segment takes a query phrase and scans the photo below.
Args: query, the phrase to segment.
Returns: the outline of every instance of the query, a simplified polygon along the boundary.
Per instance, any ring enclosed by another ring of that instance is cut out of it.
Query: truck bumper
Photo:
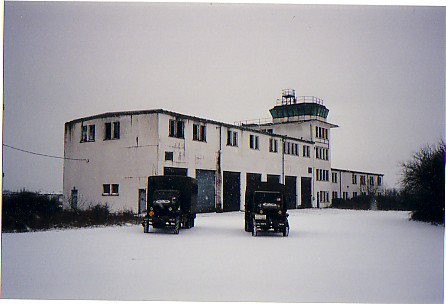
[[[277,232],[282,230],[283,228],[287,226],[287,221],[267,220],[255,220],[255,226],[257,230],[273,230]]]
[[[177,223],[176,218],[172,218],[167,216],[163,216],[159,217],[153,216],[155,217],[146,217],[144,220],[144,225],[150,225],[154,227],[155,228],[170,227],[174,227],[176,224]]]

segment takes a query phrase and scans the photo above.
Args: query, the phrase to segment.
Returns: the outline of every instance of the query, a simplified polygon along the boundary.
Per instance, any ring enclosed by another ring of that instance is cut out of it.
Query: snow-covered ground
[[[41,299],[71,299],[201,301],[335,302],[400,302],[443,303],[443,271],[444,227],[409,221],[407,212],[352,211],[336,210],[292,210],[290,214],[290,234],[288,238],[278,235],[252,236],[243,230],[243,212],[197,215],[196,227],[189,230],[181,230],[180,234],[157,233],[143,234],[141,226],[131,226],[66,230],[2,235],[2,298]]]

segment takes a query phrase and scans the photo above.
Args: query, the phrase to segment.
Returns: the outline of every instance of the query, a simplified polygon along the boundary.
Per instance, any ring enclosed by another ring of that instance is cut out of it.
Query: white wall
[[[115,211],[130,209],[137,211],[138,203],[138,189],[143,189],[147,187],[147,179],[149,175],[156,174],[157,144],[157,114],[146,114],[142,115],[126,115],[115,117],[106,117],[87,120],[66,125],[65,140],[65,158],[84,158],[90,160],[87,162],[64,160],[64,188],[65,206],[68,207],[68,199],[74,186],[78,191],[78,206],[84,208],[91,204],[106,203]],[[120,121],[120,139],[104,140],[105,134],[105,123]],[[96,133],[95,142],[81,142],[81,125],[95,125]],[[119,196],[109,196],[103,195],[103,184],[119,184]]]
[[[268,174],[296,177],[297,203],[301,206],[301,177],[312,177],[312,206],[317,208],[317,194],[321,191],[327,191],[331,200],[332,191],[337,191],[340,198],[343,191],[349,191],[351,197],[355,185],[351,185],[351,174],[344,172],[338,172],[338,184],[331,183],[331,154],[329,140],[314,138],[316,126],[327,127],[327,123],[316,121],[274,125],[274,135],[165,111],[106,114],[74,121],[66,124],[65,137],[65,158],[89,159],[89,162],[64,160],[64,186],[65,206],[74,186],[78,190],[79,200],[78,207],[86,207],[90,204],[108,203],[114,211],[127,209],[138,210],[138,190],[147,188],[147,178],[152,175],[162,175],[165,167],[187,168],[189,176],[194,177],[197,169],[217,171],[217,160],[221,146],[221,172],[226,171],[240,172],[241,191],[240,206],[243,210],[247,173],[262,173],[262,180],[266,181]],[[169,119],[181,119],[184,123],[184,138],[169,137]],[[120,139],[104,140],[105,123],[120,121]],[[80,142],[82,125],[96,125],[95,142]],[[193,140],[193,123],[206,125],[206,142]],[[283,154],[283,140],[299,144],[299,156]],[[119,184],[119,196],[103,195],[103,184]],[[227,129],[238,132],[238,143],[236,147],[227,145]],[[328,148],[328,160],[316,159],[315,146]],[[316,173],[317,169],[328,170],[329,181],[317,181]],[[250,149],[250,135],[259,136],[259,149]],[[278,144],[278,152],[269,152],[269,138],[277,139]],[[311,157],[303,157],[303,145],[310,146]],[[286,135],[297,138],[307,138],[313,141],[284,138],[278,134]],[[165,152],[173,152],[173,161],[165,159]],[[321,203],[319,207],[327,207],[330,203]],[[222,182],[217,192],[222,193]],[[341,178],[343,189],[339,190]],[[358,195],[360,194],[358,173]]]
[[[381,175],[382,182],[381,185],[378,185],[378,174],[369,173],[356,171],[344,170],[339,170],[333,169],[332,172],[337,172],[338,176],[337,183],[332,183],[332,191],[338,191],[338,198],[343,198],[343,192],[347,192],[349,200],[352,198],[355,191],[359,197],[363,191],[369,195],[371,191],[376,191],[376,195],[377,194],[383,193],[383,176]],[[374,186],[369,186],[369,178],[372,178],[374,181]],[[365,185],[361,185],[361,176],[365,176]],[[352,176],[354,173],[356,176],[356,183],[354,185]]]

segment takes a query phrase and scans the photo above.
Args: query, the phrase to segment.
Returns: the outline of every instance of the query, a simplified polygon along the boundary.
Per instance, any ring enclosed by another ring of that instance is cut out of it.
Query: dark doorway
[[[196,177],[198,186],[197,205],[197,212],[201,213],[210,212],[215,212],[215,171],[209,170],[204,170],[196,169]]]
[[[146,189],[139,189],[138,194],[139,198],[138,207],[138,214],[141,214],[146,211]]]
[[[272,175],[268,174],[267,177],[267,182],[276,183],[280,183],[280,175]]]
[[[168,167],[164,167],[164,175],[174,175],[187,176],[187,168],[182,168]]]
[[[252,185],[260,184],[261,180],[261,174],[257,173],[247,173],[246,176],[246,185],[248,188],[251,184]]]
[[[232,172],[224,171],[223,174],[223,212],[236,211],[240,211],[240,172]]]
[[[311,199],[312,195],[311,186],[311,178],[306,177],[302,177],[301,180],[301,203],[302,201],[301,207],[304,208],[311,208],[312,206]]]
[[[296,185],[297,181],[297,177],[293,176],[286,176],[285,179],[285,187],[286,195],[287,209],[296,209],[297,205],[296,196],[297,196]]]
[[[71,189],[71,194],[70,207],[73,209],[77,209],[78,205],[78,191],[74,186],[72,190]]]

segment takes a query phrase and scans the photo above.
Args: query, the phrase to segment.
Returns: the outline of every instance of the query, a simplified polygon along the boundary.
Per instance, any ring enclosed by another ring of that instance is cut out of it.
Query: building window
[[[329,170],[320,169],[316,169],[316,180],[321,181],[329,181]]]
[[[360,177],[360,185],[366,185],[366,176],[362,175]]]
[[[332,172],[332,183],[337,183],[337,173],[336,172]]]
[[[316,126],[316,138],[319,138],[328,140],[328,129]]]
[[[315,147],[316,151],[316,157],[317,159],[328,160],[328,150],[327,148],[317,147],[317,146]]]
[[[119,139],[120,137],[120,122],[114,122],[113,125],[113,139]]]
[[[284,152],[285,154],[298,156],[299,154],[299,145],[296,143],[286,142],[285,146],[285,150]]]
[[[259,150],[259,136],[251,135],[250,136],[250,148],[252,149]]]
[[[112,195],[119,195],[119,184],[112,184]]]
[[[272,152],[277,153],[278,151],[278,140],[273,138],[270,138],[269,143],[269,152]]]
[[[81,142],[94,141],[95,141],[95,125],[84,125],[82,126],[81,135]]]
[[[167,152],[166,150],[165,155],[165,160],[168,161],[173,161],[173,152]]]
[[[358,193],[357,192],[353,192],[353,198],[357,198],[358,197]]]
[[[337,199],[338,197],[338,193],[335,191],[333,191],[332,194],[332,199]]]
[[[382,184],[382,176],[378,176],[378,186],[381,186]]]
[[[232,131],[233,130],[228,130],[227,133],[227,145],[230,146],[238,146],[238,132]]]
[[[111,138],[111,132],[112,134],[111,127],[111,123],[105,123],[105,138],[103,139],[108,140],[112,139]]]
[[[103,194],[101,195],[108,196],[112,195],[116,196],[119,195],[119,184],[103,184]]]
[[[349,199],[349,196],[348,192],[343,192],[343,199],[345,200]]]
[[[110,184],[103,184],[103,195],[110,195],[111,193],[111,189]]]
[[[88,140],[91,141],[95,141],[95,125],[90,125],[88,126],[89,128],[89,133],[88,137],[89,136]]]
[[[170,119],[169,122],[169,137],[182,138],[184,138],[184,122],[180,120],[172,119]]]
[[[303,157],[311,157],[310,152],[310,146],[306,145],[303,145]]]
[[[369,178],[369,184],[370,186],[374,186],[374,178],[375,177],[371,176]]]
[[[320,202],[325,203],[329,202],[329,192],[327,191],[320,191],[319,195],[320,201]]]
[[[357,175],[353,173],[352,174],[352,184],[357,184]]]
[[[266,132],[272,134],[273,134],[273,129],[267,129]]]
[[[86,142],[87,140],[87,126],[82,126],[81,135],[81,142]]]
[[[104,140],[119,139],[120,139],[120,122],[114,122],[112,123],[105,123],[105,135]]]
[[[193,124],[193,140],[196,141],[200,141],[205,142],[206,140],[206,126],[204,125],[197,124]]]

